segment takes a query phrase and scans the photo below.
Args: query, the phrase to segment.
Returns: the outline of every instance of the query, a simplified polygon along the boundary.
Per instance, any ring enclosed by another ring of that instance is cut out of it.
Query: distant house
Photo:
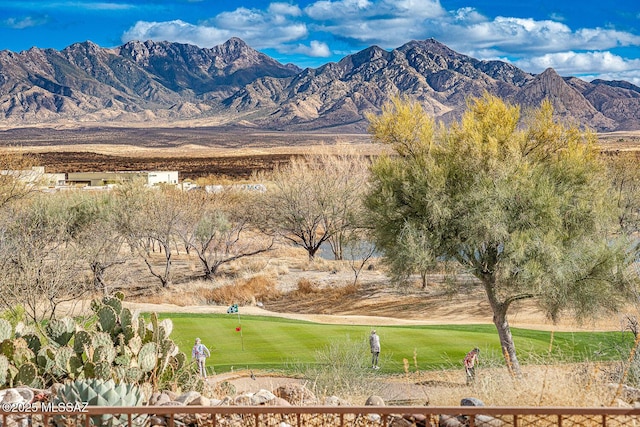
[[[151,186],[162,184],[178,185],[178,171],[115,171],[113,172],[71,172],[67,174],[67,185],[74,186],[84,186],[97,187],[126,182],[130,182],[139,180],[143,181],[146,185]]]
[[[29,169],[21,170],[0,170],[0,175],[10,175],[19,180],[35,186],[46,186],[53,187],[65,185],[66,177],[64,173],[45,173],[45,167],[41,166],[34,166]]]

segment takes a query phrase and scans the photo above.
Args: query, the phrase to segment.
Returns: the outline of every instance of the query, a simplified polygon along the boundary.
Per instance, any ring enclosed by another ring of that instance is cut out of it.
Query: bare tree
[[[172,281],[171,268],[172,257],[177,235],[177,229],[182,217],[189,207],[183,205],[179,191],[173,188],[147,188],[139,183],[121,184],[114,194],[115,198],[115,213],[114,218],[118,230],[125,239],[133,251],[142,259],[151,275],[158,279],[163,287],[170,286]],[[157,264],[157,258],[152,251],[157,243],[164,258],[159,268]]]
[[[37,192],[37,181],[38,175],[32,170],[33,162],[30,158],[19,153],[12,153],[2,152],[0,155],[0,209],[28,196],[30,194]]]
[[[274,238],[259,232],[253,219],[259,206],[256,202],[259,195],[239,190],[229,190],[212,194],[198,194],[189,198],[196,200],[190,206],[198,206],[198,209],[191,209],[191,215],[183,217],[186,221],[179,228],[179,232],[184,242],[185,246],[196,254],[202,266],[205,278],[209,279],[213,277],[221,266],[232,261],[266,252],[272,248],[274,243]]]
[[[14,205],[11,210],[11,223],[5,226],[0,244],[0,260],[3,273],[0,277],[1,293],[0,303],[8,310],[24,307],[26,315],[30,320],[37,322],[43,319],[53,319],[61,303],[74,301],[81,297],[88,289],[88,281],[75,245],[71,241],[69,233],[70,218],[65,206],[57,198],[47,195],[24,203]]]
[[[292,158],[289,164],[275,168],[271,177],[273,184],[267,203],[267,211],[274,228],[279,230],[283,237],[295,245],[300,246],[306,250],[311,261],[324,242],[331,242],[336,259],[342,259],[342,248],[343,232],[351,228],[361,209],[360,200],[367,187],[367,162],[363,157],[349,154],[332,155],[324,153],[320,155],[309,155],[302,158]]]
[[[78,246],[80,255],[87,264],[91,272],[94,289],[108,294],[107,272],[113,271],[115,267],[123,265],[127,262],[128,257],[124,254],[125,239],[118,231],[115,226],[114,213],[115,200],[110,193],[97,193],[71,192],[65,194],[71,219],[71,227],[69,231],[74,243]]]

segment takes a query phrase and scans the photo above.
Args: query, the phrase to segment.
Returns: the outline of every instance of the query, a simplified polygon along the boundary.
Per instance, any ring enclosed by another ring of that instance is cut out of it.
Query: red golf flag
[[[241,327],[239,326],[235,328],[236,332],[237,332],[241,331]]]

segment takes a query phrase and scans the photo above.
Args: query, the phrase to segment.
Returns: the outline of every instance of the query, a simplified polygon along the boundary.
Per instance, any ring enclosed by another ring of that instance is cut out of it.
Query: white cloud
[[[531,72],[538,73],[549,67],[554,68],[560,75],[614,74],[622,74],[632,72],[640,72],[640,59],[627,59],[609,52],[601,52],[597,51],[589,52],[579,52],[570,51],[566,52],[552,53],[514,61],[514,65]]]
[[[302,39],[309,35],[305,23],[290,19],[298,15],[295,8],[287,7],[280,3],[272,4],[266,11],[254,9],[240,8],[230,12],[224,12],[202,24],[234,32],[235,36],[239,37],[255,48],[262,48],[277,47],[281,44]]]
[[[38,17],[30,16],[18,18],[8,18],[2,21],[1,24],[3,26],[15,29],[22,29],[26,28],[39,26],[45,24],[49,22],[49,18],[46,16],[36,16]]]
[[[123,35],[123,41],[134,39],[168,40],[208,47],[222,43],[232,37],[239,37],[256,49],[272,49],[285,54],[294,54],[325,58],[334,55],[345,55],[374,44],[389,49],[398,47],[411,40],[420,40],[433,37],[459,52],[481,59],[497,59],[510,61],[527,71],[537,72],[551,66],[564,75],[596,75],[600,73],[630,73],[640,68],[638,62],[606,52],[614,47],[640,47],[640,35],[611,28],[570,28],[560,16],[551,15],[549,19],[501,16],[489,19],[473,7],[464,7],[449,11],[443,8],[439,0],[318,0],[301,9],[297,2],[274,1],[261,9],[239,7],[194,24],[181,21],[157,22],[139,21]]]
[[[304,10],[305,14],[312,20],[309,25],[315,30],[329,33],[337,38],[354,40],[366,44],[378,44],[387,48],[396,47],[412,39],[419,38],[426,38],[427,31],[424,25],[425,20],[440,18],[445,16],[446,12],[440,4],[439,0],[340,0],[336,1],[326,0],[321,0],[307,6]]]
[[[124,33],[121,38],[124,43],[133,40],[142,40],[169,41],[188,44],[192,44],[203,47],[211,47],[223,43],[234,35],[230,32],[210,27],[200,26],[193,25],[180,20],[164,22],[152,22],[140,21]]]
[[[331,55],[331,51],[329,47],[326,43],[315,40],[312,40],[309,46],[304,45],[300,44],[293,48],[286,53],[296,53],[306,55],[312,57],[328,57]]]
[[[122,35],[122,41],[154,39],[171,41],[192,44],[203,47],[210,47],[224,42],[232,37],[239,37],[255,49],[270,48],[277,48],[286,43],[303,39],[309,34],[305,24],[291,19],[301,15],[302,11],[296,6],[283,3],[272,3],[266,11],[241,7],[233,11],[220,13],[216,16],[197,25],[178,20],[165,22],[153,22],[139,21]]]

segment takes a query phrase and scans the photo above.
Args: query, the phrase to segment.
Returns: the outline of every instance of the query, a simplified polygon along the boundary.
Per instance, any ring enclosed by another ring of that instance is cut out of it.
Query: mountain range
[[[480,96],[486,91],[525,108],[536,106],[545,98],[551,99],[558,117],[587,125],[601,132],[640,129],[640,88],[628,82],[596,80],[588,82],[575,77],[561,77],[552,68],[538,74],[528,73],[506,62],[478,60],[456,52],[436,40],[412,41],[390,51],[374,46],[317,68],[301,69],[291,64],[283,64],[253,49],[237,37],[210,49],[169,42],[132,41],[115,48],[103,48],[91,42],[76,43],[62,50],[33,48],[17,53],[5,50],[0,52],[0,127],[15,127],[33,124],[69,124],[142,123],[150,126],[196,119],[200,124],[216,126],[221,125],[273,130],[298,131],[366,132],[365,113],[376,111],[393,96],[401,94],[421,102],[428,113],[445,122],[459,118],[465,108],[468,96]]]

